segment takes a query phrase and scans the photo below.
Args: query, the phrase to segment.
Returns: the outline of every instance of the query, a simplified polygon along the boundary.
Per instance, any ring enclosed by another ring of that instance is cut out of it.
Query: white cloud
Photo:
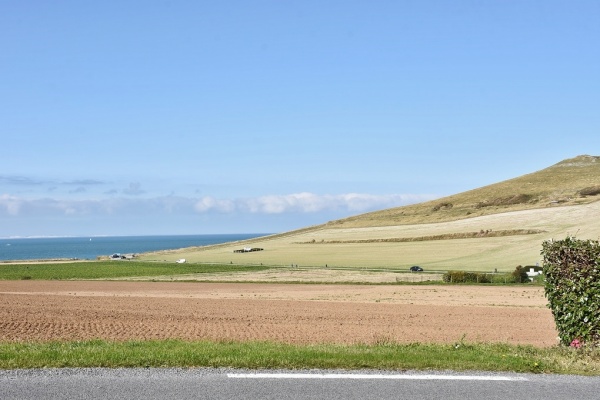
[[[195,203],[194,208],[197,212],[203,213],[208,212],[215,211],[223,213],[229,213],[235,211],[235,205],[233,201],[224,199],[217,199],[211,196],[205,196],[199,200]]]
[[[342,206],[346,208],[350,211],[354,211],[359,212],[363,211],[393,207],[416,203],[433,199],[438,196],[426,195],[404,194],[380,195],[376,195],[353,193],[338,195],[338,200]]]
[[[276,195],[262,196],[257,198],[241,200],[239,205],[243,208],[253,213],[277,214],[287,212],[314,212],[322,210],[326,207],[326,202],[324,197],[309,193],[301,193],[285,195]]]
[[[306,214],[333,211],[338,212],[359,213],[411,204],[436,198],[430,195],[377,195],[354,193],[333,195],[327,194],[323,195],[306,192],[292,194],[260,196],[252,198],[228,199],[221,199],[210,196],[195,198],[168,196],[149,198],[110,197],[102,199],[69,199],[47,198],[31,199],[5,194],[0,196],[0,214],[12,216],[76,216],[129,215],[208,214],[212,213],[227,214],[257,214],[274,215],[288,213]]]
[[[213,197],[205,197],[199,200],[195,207],[197,212],[206,212],[212,210],[217,210],[223,212],[247,212],[257,214],[279,214],[291,212],[298,213],[313,213],[325,211],[337,211],[360,212],[369,211],[405,205],[432,199],[436,196],[426,195],[375,195],[354,193],[335,195],[321,195],[305,192],[295,194],[262,196],[254,198],[239,199],[234,201],[214,199]]]

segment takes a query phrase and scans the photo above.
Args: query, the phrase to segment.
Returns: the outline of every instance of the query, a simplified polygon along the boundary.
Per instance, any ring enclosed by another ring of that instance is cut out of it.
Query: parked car
[[[423,270],[423,268],[419,266],[412,266],[411,268],[410,266],[410,271],[415,272],[422,272]]]

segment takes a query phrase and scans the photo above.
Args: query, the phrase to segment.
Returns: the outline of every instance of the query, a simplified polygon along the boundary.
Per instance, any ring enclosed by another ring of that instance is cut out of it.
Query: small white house
[[[533,281],[534,277],[542,274],[542,272],[541,268],[534,268],[532,267],[529,269],[530,270],[526,272],[529,278]]]

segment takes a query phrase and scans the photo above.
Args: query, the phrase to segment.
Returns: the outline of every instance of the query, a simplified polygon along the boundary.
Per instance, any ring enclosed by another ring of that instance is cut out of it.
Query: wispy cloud
[[[123,193],[127,195],[140,195],[146,192],[141,189],[141,184],[138,182],[131,182],[127,188],[123,190]]]
[[[51,185],[69,185],[80,186],[101,185],[106,183],[106,182],[94,179],[81,179],[68,181],[64,181],[52,179],[40,179],[27,176],[13,175],[0,175],[0,184],[15,185],[28,186]]]
[[[68,185],[84,186],[101,185],[107,183],[105,182],[93,179],[83,179],[81,180],[65,181],[60,183],[62,183]]]
[[[15,185],[34,186],[50,183],[50,181],[46,181],[35,179],[30,177],[10,175],[0,175],[0,183],[2,184]]]

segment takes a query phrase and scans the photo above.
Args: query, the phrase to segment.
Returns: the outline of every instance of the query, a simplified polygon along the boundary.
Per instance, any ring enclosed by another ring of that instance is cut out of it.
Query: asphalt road
[[[525,399],[529,400],[570,399],[598,399],[600,395],[600,377],[495,373],[408,372],[354,371],[254,371],[219,369],[64,369],[12,370],[0,371],[0,400],[53,399],[216,399],[453,399]]]

